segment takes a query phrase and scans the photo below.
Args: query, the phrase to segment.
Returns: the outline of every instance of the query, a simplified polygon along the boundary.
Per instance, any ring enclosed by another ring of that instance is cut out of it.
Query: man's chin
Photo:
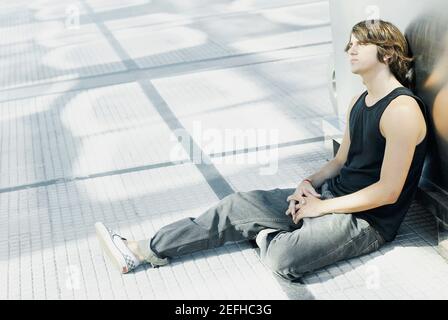
[[[357,68],[352,67],[351,70],[352,73],[358,75],[360,74],[360,70]]]

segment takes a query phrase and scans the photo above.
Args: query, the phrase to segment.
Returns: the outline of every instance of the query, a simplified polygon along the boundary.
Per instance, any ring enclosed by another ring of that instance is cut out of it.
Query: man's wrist
[[[334,199],[324,199],[326,200],[321,200],[319,203],[319,210],[318,210],[321,215],[321,216],[326,215],[330,213],[335,213],[332,209],[332,200]]]

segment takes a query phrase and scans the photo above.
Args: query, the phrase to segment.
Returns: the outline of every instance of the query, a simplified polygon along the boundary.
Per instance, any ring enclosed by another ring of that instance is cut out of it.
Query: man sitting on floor
[[[347,113],[347,125],[342,143],[335,158],[330,161],[319,171],[300,182],[296,189],[257,190],[246,192],[238,192],[228,196],[196,218],[185,218],[163,227],[150,239],[138,241],[129,241],[105,227],[100,221],[95,224],[97,235],[105,251],[123,274],[129,272],[142,263],[150,263],[153,267],[167,264],[170,258],[220,246],[230,241],[255,240],[260,249],[260,260],[275,273],[287,279],[294,280],[306,273],[341,260],[373,252],[385,243],[393,240],[415,195],[425,158],[427,141],[426,111],[423,102],[408,89],[412,58],[409,57],[408,44],[399,29],[390,23],[381,20],[360,22],[353,27],[346,49],[350,60],[352,72],[361,76],[367,90],[352,100]]]

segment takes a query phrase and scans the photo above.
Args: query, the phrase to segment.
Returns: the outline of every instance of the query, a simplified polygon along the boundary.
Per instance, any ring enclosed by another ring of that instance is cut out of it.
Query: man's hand
[[[302,181],[298,186],[295,191],[294,194],[289,197],[288,197],[287,201],[289,202],[289,207],[287,211],[284,213],[287,215],[291,215],[293,218],[297,211],[296,206],[301,204],[301,202],[305,202],[305,197],[313,196],[314,197],[321,197],[321,195],[316,192],[316,191],[310,182],[306,181]]]
[[[321,216],[325,214],[322,210],[321,204],[322,200],[312,195],[305,197],[299,197],[294,194],[287,198],[287,201],[294,201],[295,199],[299,203],[295,205],[294,212],[292,215],[292,218],[295,224],[297,224],[304,218],[313,218]]]

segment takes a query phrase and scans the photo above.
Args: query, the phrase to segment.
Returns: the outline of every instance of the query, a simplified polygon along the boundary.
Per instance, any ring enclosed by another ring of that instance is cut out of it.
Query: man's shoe
[[[264,247],[265,249],[267,245],[267,238],[269,235],[270,234],[275,232],[279,232],[280,230],[268,228],[260,231],[257,235],[255,240],[258,247],[260,248]]]
[[[99,241],[103,249],[109,257],[119,270],[123,274],[127,273],[133,270],[141,264],[141,262],[132,252],[125,243],[126,239],[122,237],[106,227],[102,222],[95,223],[96,234]]]

